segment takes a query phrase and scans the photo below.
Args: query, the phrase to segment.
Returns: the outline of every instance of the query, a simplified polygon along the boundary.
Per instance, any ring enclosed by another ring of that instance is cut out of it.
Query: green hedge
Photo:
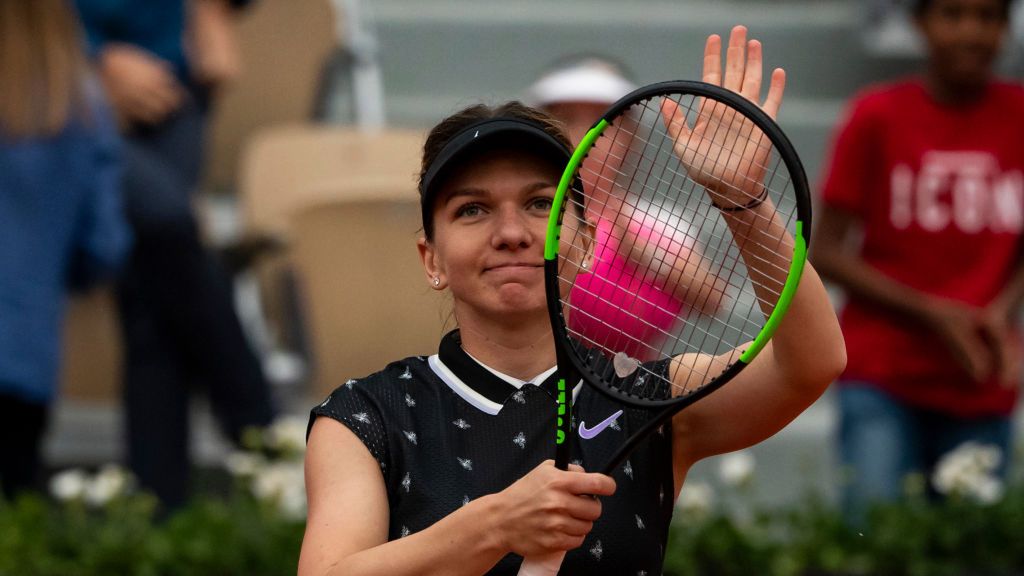
[[[0,504],[0,576],[168,576],[176,575],[213,576],[275,576],[295,573],[305,523],[284,518],[273,507],[242,496],[226,500],[205,499],[196,501],[164,521],[156,521],[154,499],[144,496],[121,497],[109,502],[100,509],[90,508],[80,501],[53,503],[37,496],[21,497],[12,504]]]
[[[664,573],[675,576],[814,576],[818,575],[953,576],[1004,576],[1024,574],[1024,489],[1010,487],[997,502],[986,504],[955,496],[940,504],[929,504],[923,496],[872,510],[862,528],[849,529],[833,507],[813,497],[796,507],[761,510],[735,503],[727,507],[679,511],[670,538]],[[225,499],[200,499],[168,518],[158,519],[154,499],[141,495],[119,496],[96,508],[80,500],[57,502],[37,496],[24,497],[11,504],[0,503],[0,576],[227,576],[294,575],[305,523],[282,514],[278,508],[242,493]]]
[[[847,529],[834,509],[814,499],[797,508],[754,512],[739,520],[734,513],[679,514],[670,538],[665,574],[680,576],[749,576],[753,575],[806,576],[817,574],[917,576],[1024,574],[1024,491],[1013,489],[996,505],[984,505],[956,498],[936,506],[919,500],[874,509],[863,529]],[[242,496],[224,500],[199,500],[164,521],[156,522],[154,501],[146,496],[118,498],[101,509],[90,509],[81,502],[53,503],[38,497],[25,497],[12,504],[0,505],[0,576],[43,576],[286,575],[295,573],[304,523],[282,517],[274,508]]]
[[[670,538],[665,573],[674,576],[811,576],[816,575],[869,576],[1024,576],[1024,490],[1017,487],[1009,489],[997,503],[986,504],[955,496],[940,503],[929,503],[923,496],[873,508],[861,527],[849,527],[835,508],[813,498],[794,508],[754,512],[738,519],[734,513],[677,514]]]

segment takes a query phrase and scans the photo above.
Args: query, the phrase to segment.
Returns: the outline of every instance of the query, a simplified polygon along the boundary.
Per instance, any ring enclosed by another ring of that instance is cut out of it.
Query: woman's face
[[[470,314],[478,318],[502,321],[515,321],[529,315],[537,315],[546,321],[543,250],[548,218],[561,173],[559,169],[548,161],[520,151],[496,150],[469,159],[442,184],[433,212],[434,237],[432,241],[420,240],[420,250],[429,283],[436,277],[440,279],[440,287],[447,287],[453,295],[456,317],[462,324]]]
[[[993,65],[998,55],[1007,25],[1003,2],[999,0],[935,0],[917,21],[926,41],[933,70],[943,82],[953,87],[973,88],[982,85],[989,79]]]

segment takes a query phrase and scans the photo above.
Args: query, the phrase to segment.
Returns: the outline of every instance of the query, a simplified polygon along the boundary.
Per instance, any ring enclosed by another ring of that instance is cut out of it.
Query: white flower
[[[278,498],[293,484],[303,485],[303,472],[301,463],[287,462],[274,462],[260,469],[253,478],[251,488],[254,495],[261,500],[270,500]]]
[[[749,452],[741,451],[725,455],[720,459],[719,470],[719,475],[723,483],[729,486],[736,487],[747,484],[752,479],[755,466],[755,459]]]
[[[49,483],[50,493],[56,498],[61,501],[67,501],[83,498],[89,479],[87,473],[81,469],[73,468],[61,472],[53,476]]]
[[[979,502],[983,504],[993,504],[1001,500],[1004,493],[1004,485],[998,478],[986,477],[977,482],[973,487],[973,497]]]
[[[934,487],[941,494],[967,497],[982,503],[994,503],[1003,496],[1003,483],[995,474],[1002,460],[1002,454],[998,447],[970,442],[965,442],[952,451],[943,456],[936,467],[931,480]]]
[[[265,460],[260,454],[251,452],[239,451],[234,451],[227,456],[224,462],[227,470],[235,477],[251,477],[257,474],[260,469],[265,465]]]
[[[102,506],[114,498],[125,494],[129,489],[131,482],[131,477],[124,469],[117,465],[109,464],[103,467],[87,484],[84,495],[85,501],[94,506]]]
[[[265,435],[267,445],[274,449],[294,453],[301,453],[305,451],[306,433],[308,423],[306,419],[295,416],[284,416],[274,421],[267,429]]]
[[[228,456],[225,465],[235,476],[247,479],[250,492],[259,500],[274,505],[284,518],[298,520],[305,518],[307,507],[305,492],[303,462],[299,460],[287,460],[267,461],[262,455],[243,452],[235,452]]]
[[[676,509],[683,513],[700,516],[710,513],[714,502],[714,491],[710,484],[703,482],[692,482],[684,484],[676,503]]]
[[[307,509],[307,505],[304,487],[302,484],[292,484],[282,492],[277,501],[278,505],[278,509],[284,517],[293,520],[301,520],[306,517]]]

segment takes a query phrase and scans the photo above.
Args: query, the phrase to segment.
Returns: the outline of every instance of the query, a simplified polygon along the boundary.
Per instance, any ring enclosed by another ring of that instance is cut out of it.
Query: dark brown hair
[[[425,203],[436,201],[436,196],[428,195],[424,189],[423,180],[428,171],[446,145],[467,127],[478,122],[495,118],[514,118],[530,122],[534,124],[563,144],[569,151],[573,148],[564,130],[562,123],[547,113],[525,105],[517,101],[511,101],[494,107],[483,104],[479,104],[465,108],[447,117],[431,129],[424,144],[419,182],[421,206],[425,215],[432,215],[434,206],[424,206]],[[433,223],[431,218],[424,216],[423,229],[426,240],[433,240]]]
[[[934,0],[914,0],[912,6],[912,12],[917,17],[923,17],[935,2]],[[1003,10],[1003,16],[1007,18],[1009,17],[1010,7],[1014,0],[1002,0]]]
[[[0,131],[7,137],[27,137],[53,135],[62,129],[83,103],[82,87],[87,65],[82,50],[82,40],[77,21],[69,0],[1,0],[0,5]]]

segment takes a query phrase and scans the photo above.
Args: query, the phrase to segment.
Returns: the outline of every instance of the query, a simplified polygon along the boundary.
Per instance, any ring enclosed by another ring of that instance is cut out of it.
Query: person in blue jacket
[[[62,326],[68,288],[85,288],[98,281],[112,278],[128,253],[131,237],[121,206],[118,138],[114,121],[104,103],[98,83],[90,76],[74,14],[64,0],[5,0],[0,3],[0,439],[0,484],[6,499],[35,486],[41,465],[40,448],[49,408],[57,393]]]

